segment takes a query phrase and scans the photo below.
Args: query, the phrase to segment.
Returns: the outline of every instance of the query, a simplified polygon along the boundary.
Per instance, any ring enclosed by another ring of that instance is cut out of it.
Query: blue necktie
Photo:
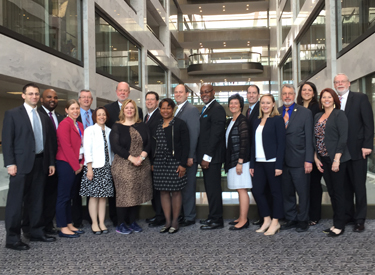
[[[203,114],[206,108],[206,106],[204,106],[202,110],[201,115]]]
[[[35,109],[32,110],[33,116],[33,127],[35,143],[35,151],[37,155],[43,151],[43,136],[40,122]]]

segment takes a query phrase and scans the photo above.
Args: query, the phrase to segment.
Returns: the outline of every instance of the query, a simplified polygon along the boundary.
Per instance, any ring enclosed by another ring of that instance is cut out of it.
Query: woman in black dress
[[[160,113],[163,118],[153,134],[155,155],[153,165],[154,188],[160,191],[161,197],[161,202],[165,217],[166,223],[159,233],[164,233],[168,232],[171,234],[176,233],[179,229],[178,217],[180,213],[182,202],[181,190],[185,187],[187,180],[186,169],[189,150],[190,149],[189,132],[186,123],[182,120],[174,117],[174,112],[175,104],[172,99],[166,98],[159,103]],[[170,219],[173,214],[173,220]]]
[[[322,189],[321,181],[322,175],[319,171],[314,162],[313,165],[313,169],[310,175],[310,192],[309,225],[313,226],[317,224],[321,218]],[[310,82],[306,82],[300,86],[299,92],[297,98],[297,104],[309,109],[312,113],[313,119],[317,113],[321,112],[318,101],[318,96],[317,89],[314,83]]]

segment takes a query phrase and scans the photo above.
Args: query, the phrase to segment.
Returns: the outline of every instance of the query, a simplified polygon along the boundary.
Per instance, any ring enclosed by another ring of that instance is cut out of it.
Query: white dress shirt
[[[57,117],[55,113],[55,110],[50,111],[46,108],[42,105],[43,108],[46,112],[49,117],[49,113],[51,112],[52,113],[52,117],[55,123],[56,129],[57,131],[58,125],[58,121]]]
[[[346,93],[345,91],[345,94],[342,95],[341,104],[341,105],[340,109],[344,111],[345,111],[345,109],[349,93],[349,89]],[[340,97],[339,93],[338,96]]]

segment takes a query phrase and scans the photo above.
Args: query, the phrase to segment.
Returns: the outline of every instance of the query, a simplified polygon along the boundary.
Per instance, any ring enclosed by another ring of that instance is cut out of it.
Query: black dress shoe
[[[203,225],[199,228],[202,230],[205,230],[220,229],[224,227],[223,221],[213,222],[212,220],[211,223]]]
[[[328,228],[324,230],[323,229],[323,233],[328,234],[332,231],[330,230],[332,229]]]
[[[153,227],[159,227],[165,224],[165,220],[156,220],[153,222],[149,223],[149,224],[148,226],[152,228]]]
[[[257,225],[261,226],[264,222],[264,220],[262,219],[258,219],[260,220],[255,221],[251,224],[256,225]]]
[[[146,223],[152,223],[156,221],[156,216],[155,216],[151,218],[147,218],[146,221],[145,219]]]
[[[353,229],[353,233],[354,232],[360,233],[364,231],[365,229],[364,223],[359,223],[355,224],[355,225]]]
[[[287,230],[292,228],[296,228],[298,223],[297,221],[288,221],[288,222],[282,225],[281,224],[280,230]]]
[[[343,234],[344,233],[344,229],[343,228],[339,234],[337,234],[332,231],[331,230],[328,234],[329,237],[337,237]]]
[[[44,228],[44,233],[49,234],[55,235],[58,234],[58,230],[55,228]]]
[[[26,244],[21,241],[18,241],[18,242],[11,244],[6,244],[6,248],[12,249],[15,250],[20,250],[18,251],[25,250],[29,250],[30,248],[30,246]]]
[[[211,219],[202,219],[201,221],[200,219],[200,224],[205,225],[207,225],[213,222],[213,220]]]
[[[232,221],[227,224],[231,225],[235,225],[239,222],[234,221]]]
[[[179,228],[175,229],[177,228],[171,227],[170,228],[168,232],[170,234],[174,234],[178,232],[179,230]]]
[[[184,219],[181,223],[180,221],[179,224],[181,227],[186,227],[192,225],[196,224],[195,223],[195,220],[191,221],[185,219],[185,221]]]
[[[30,237],[30,241],[39,242],[52,242],[56,241],[56,238],[51,236],[45,235],[44,236],[38,237]]]
[[[24,231],[23,235],[25,238],[30,239],[31,235],[30,237],[30,233],[25,233]]]
[[[247,220],[247,221],[242,227],[238,227],[232,226],[228,229],[230,230],[241,230],[249,227],[249,220]]]
[[[307,221],[305,222],[299,222],[296,229],[297,230],[295,231],[300,233],[308,231],[309,225]]]

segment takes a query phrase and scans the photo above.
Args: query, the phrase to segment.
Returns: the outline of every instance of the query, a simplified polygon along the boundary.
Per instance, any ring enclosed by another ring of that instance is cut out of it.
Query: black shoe
[[[207,225],[213,222],[213,220],[211,219],[201,219],[200,222],[200,224],[205,225]]]
[[[296,231],[296,232],[300,232],[299,233],[308,231],[309,226],[308,223],[309,222],[304,222],[300,221],[297,226]]]
[[[350,219],[346,221],[346,225],[355,225],[356,223],[354,219]]]
[[[6,248],[7,248],[20,251],[25,250],[29,250],[30,248],[30,246],[26,244],[21,241],[18,241],[18,242],[11,244],[6,244]]]
[[[53,228],[44,228],[44,233],[54,235],[58,234],[58,230],[57,229],[52,227]]]
[[[260,220],[255,221],[251,224],[256,225],[257,225],[261,226],[264,222],[264,220],[262,219],[258,219]]]
[[[170,231],[168,230],[172,227],[168,227],[164,226],[160,231],[160,233],[166,233]]]
[[[280,230],[287,230],[292,228],[296,228],[298,223],[297,221],[288,221],[288,222],[282,225],[281,224]]]
[[[60,231],[59,230],[58,234],[60,237],[71,238],[77,238],[81,236],[78,234],[67,234],[63,233]]]
[[[42,242],[52,242],[56,241],[56,238],[51,236],[45,235],[41,237],[30,237],[30,241],[34,241],[35,242],[37,241]]]
[[[192,225],[196,224],[195,223],[195,220],[191,221],[185,219],[185,221],[184,219],[181,223],[180,221],[179,224],[181,227],[186,227]]]
[[[364,223],[359,223],[355,224],[355,225],[353,229],[353,233],[354,232],[360,233],[364,231],[365,229]]]
[[[101,230],[97,231],[95,231],[91,228],[92,233],[95,235],[101,235],[103,232]]]
[[[343,228],[339,234],[337,234],[332,231],[331,230],[328,234],[329,237],[337,237],[343,234],[345,230]]]
[[[155,220],[155,221],[151,223],[150,222],[148,226],[152,228],[153,227],[159,227],[165,224],[165,220]]]
[[[185,217],[180,215],[178,218],[178,222],[181,223],[185,220]]]
[[[227,224],[231,225],[235,225],[239,222],[237,222],[233,220],[234,221],[232,221]]]
[[[238,227],[232,226],[228,229],[230,230],[241,230],[249,227],[249,220],[247,220],[247,221],[242,227]]]
[[[146,223],[152,223],[156,221],[156,216],[155,216],[151,218],[147,218],[146,221],[145,219]]]
[[[323,230],[323,233],[328,234],[332,231],[331,230],[330,228]]]
[[[213,222],[211,219],[211,223],[203,225],[199,228],[202,230],[205,230],[220,229],[224,227],[223,221],[221,220],[222,221]]]
[[[170,226],[168,233],[170,234],[174,234],[178,232],[179,230],[179,228],[175,229],[177,228],[171,227]]]
[[[24,231],[23,235],[25,238],[30,239],[31,235],[30,237],[30,233],[25,233]]]

